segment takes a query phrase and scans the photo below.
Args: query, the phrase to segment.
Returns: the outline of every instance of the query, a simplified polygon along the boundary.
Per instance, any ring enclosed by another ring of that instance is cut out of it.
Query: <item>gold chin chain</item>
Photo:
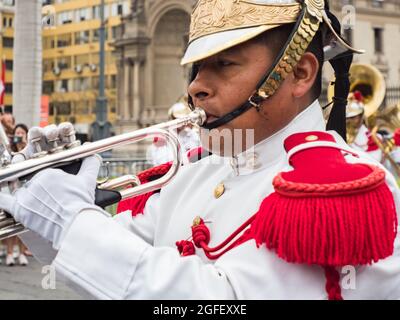
[[[304,3],[306,7],[303,17],[297,30],[294,34],[281,59],[264,83],[258,91],[258,95],[263,98],[267,98],[272,96],[289,73],[291,73],[309,46],[318,30],[321,22],[322,22],[322,13],[324,9],[324,0],[305,0]]]

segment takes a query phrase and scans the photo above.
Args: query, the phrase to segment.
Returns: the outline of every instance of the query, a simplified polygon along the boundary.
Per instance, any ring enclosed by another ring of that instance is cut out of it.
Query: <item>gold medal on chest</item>
[[[214,190],[214,196],[217,200],[219,198],[224,194],[225,190],[225,185],[223,183],[219,183],[221,184],[218,184]]]

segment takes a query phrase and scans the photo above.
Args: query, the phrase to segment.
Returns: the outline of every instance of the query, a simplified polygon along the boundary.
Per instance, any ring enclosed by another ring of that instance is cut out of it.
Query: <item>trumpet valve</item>
[[[44,130],[44,134],[48,145],[48,152],[51,153],[55,153],[61,151],[63,148],[62,144],[60,147],[59,143],[60,141],[59,136],[59,132],[56,125],[49,125],[51,126],[47,126]]]
[[[39,127],[34,127],[29,130],[28,134],[28,138],[29,142],[33,147],[33,153],[32,157],[34,158],[38,158],[46,155],[47,151],[44,150],[42,146],[43,140],[43,129]]]
[[[11,156],[5,146],[1,143],[0,144],[0,166],[3,167],[9,165],[11,162]]]
[[[81,145],[80,141],[76,139],[75,131],[73,126],[70,122],[65,122],[60,124],[58,128],[59,130],[59,137],[60,141],[64,144],[65,149],[70,149]]]

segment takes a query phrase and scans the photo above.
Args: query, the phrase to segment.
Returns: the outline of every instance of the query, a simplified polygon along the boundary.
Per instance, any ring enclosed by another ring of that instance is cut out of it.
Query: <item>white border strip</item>
[[[295,154],[301,151],[312,148],[322,147],[326,147],[333,148],[343,151],[347,154],[350,154],[356,157],[359,157],[358,154],[349,148],[345,147],[343,147],[334,142],[324,141],[315,141],[313,142],[308,142],[298,145],[290,150],[288,153],[288,161]]]

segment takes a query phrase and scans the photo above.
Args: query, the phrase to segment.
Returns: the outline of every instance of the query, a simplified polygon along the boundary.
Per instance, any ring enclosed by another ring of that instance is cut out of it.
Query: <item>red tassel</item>
[[[341,293],[341,288],[339,283],[340,279],[340,275],[338,271],[333,267],[325,267],[324,270],[325,270],[326,284],[326,290],[328,294],[328,299],[331,300],[343,300]]]
[[[301,263],[311,265],[320,265],[325,268],[326,282],[326,290],[330,299],[335,300],[342,299],[340,291],[339,274],[334,268],[347,265],[359,265],[370,264],[393,254],[395,237],[397,232],[397,218],[393,196],[386,184],[382,181],[373,189],[357,190],[357,185],[362,186],[361,180],[352,183],[355,190],[351,191],[349,183],[341,184],[350,190],[344,193],[340,191],[340,184],[331,184],[332,192],[325,195],[318,190],[320,186],[316,185],[293,183],[286,182],[289,189],[296,185],[308,190],[309,194],[279,189],[278,185],[282,183],[282,176],[277,176],[274,181],[276,191],[264,200],[251,227],[250,237],[255,239],[258,246],[265,243],[268,249],[274,250],[279,257],[291,263]],[[383,175],[384,180],[384,172],[376,167],[376,179]]]
[[[350,265],[362,265],[374,263],[393,254],[394,242],[397,232],[397,216],[393,196],[385,182],[385,172],[378,167],[361,164],[350,164],[336,147],[332,135],[322,132],[297,133],[286,139],[285,147],[288,151],[299,146],[304,145],[291,155],[289,161],[294,169],[288,172],[282,172],[275,177],[273,183],[275,191],[263,201],[250,230],[250,237],[255,239],[258,247],[264,243],[268,249],[274,250],[279,257],[291,263],[298,263],[312,265],[319,265],[325,269],[326,289],[329,299],[342,299],[339,281],[341,277],[335,268]],[[329,142],[307,148],[307,142],[319,140]]]
[[[181,240],[183,241],[178,241],[177,240],[176,245],[181,256],[187,256],[194,255],[195,253],[195,248],[193,242],[185,240]]]
[[[213,248],[208,246],[211,236],[209,228],[206,226],[204,221],[200,217],[196,217],[192,226],[192,241],[183,240],[181,241],[177,241],[176,245],[179,251],[183,256],[187,254],[182,254],[186,248],[191,247],[186,250],[193,254],[195,253],[195,246],[202,249],[207,257],[211,260],[215,260],[217,259],[227,252],[247,241],[251,239],[250,234],[250,229],[248,228],[255,218],[255,214],[251,217],[237,229],[221,243]],[[242,236],[240,234],[243,232]]]
[[[289,262],[296,263],[316,264],[324,266],[336,266],[370,264],[391,255],[393,251],[393,243],[397,230],[397,219],[393,197],[386,184],[382,183],[376,189],[353,194],[336,195],[300,196],[294,193],[290,196],[279,191],[272,194],[264,200],[252,226],[252,233],[258,245],[265,243],[267,248],[275,250],[279,257]],[[279,175],[273,183],[278,185]]]
[[[196,247],[201,248],[203,244],[208,245],[208,244],[210,240],[210,232],[207,226],[205,225],[203,221],[201,221],[199,225],[192,226],[192,233],[193,241]]]

